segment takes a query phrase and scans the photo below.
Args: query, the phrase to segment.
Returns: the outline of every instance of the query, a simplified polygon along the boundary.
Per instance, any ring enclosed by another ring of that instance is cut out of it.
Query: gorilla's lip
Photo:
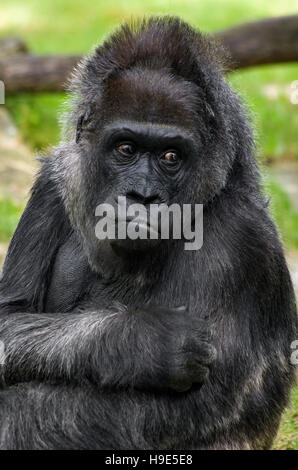
[[[151,225],[149,221],[145,219],[138,219],[137,217],[129,216],[128,216],[124,219],[120,218],[116,218],[116,224],[122,224],[120,223],[129,224],[133,224],[138,225],[139,228],[143,230],[147,230],[152,233],[159,235],[160,233],[159,228],[155,226]]]

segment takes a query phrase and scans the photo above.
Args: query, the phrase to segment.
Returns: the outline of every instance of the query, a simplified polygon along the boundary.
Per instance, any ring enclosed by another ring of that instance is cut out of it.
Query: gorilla
[[[268,213],[268,204],[261,190],[251,127],[241,100],[223,78],[225,64],[221,47],[177,18],[154,17],[121,27],[78,66],[70,82],[70,104],[64,115],[64,131],[61,144],[41,160],[41,166],[28,203],[11,242],[2,272],[0,298],[0,336],[4,350],[1,372],[0,412],[1,449],[268,449],[272,444],[294,380],[294,368],[290,360],[291,344],[296,334],[296,308],[293,290],[278,233]],[[96,236],[96,206],[107,202],[115,208],[118,196],[125,196],[128,208],[138,202],[149,211],[152,205],[204,205],[204,241],[200,250],[184,250],[184,238],[134,240]]]

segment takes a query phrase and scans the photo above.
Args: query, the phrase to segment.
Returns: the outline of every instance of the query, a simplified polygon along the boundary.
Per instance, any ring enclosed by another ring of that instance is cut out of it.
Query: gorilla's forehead
[[[183,145],[184,149],[185,146],[192,147],[192,143],[195,136],[181,125],[179,127],[174,125],[160,124],[149,122],[142,122],[130,121],[124,120],[126,121],[114,121],[103,128],[103,138],[109,140],[114,140],[125,135],[145,144],[149,142],[152,146],[155,142],[157,146],[163,142],[168,144],[179,145]]]
[[[194,84],[173,76],[167,72],[150,70],[131,70],[112,78],[107,85],[103,93],[102,99],[105,112],[105,120],[108,122],[115,119],[124,120],[181,126],[181,125],[190,130],[196,130],[198,113],[197,92],[197,88]]]

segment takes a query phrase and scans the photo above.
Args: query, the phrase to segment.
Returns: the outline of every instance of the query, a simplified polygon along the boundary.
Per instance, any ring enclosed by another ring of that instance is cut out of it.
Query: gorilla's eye
[[[178,154],[174,151],[170,150],[171,151],[167,151],[163,156],[163,159],[167,162],[173,164],[178,163],[179,159],[179,158]]]
[[[116,147],[117,151],[124,155],[130,156],[134,154],[135,152],[135,147],[130,143],[122,143]]]

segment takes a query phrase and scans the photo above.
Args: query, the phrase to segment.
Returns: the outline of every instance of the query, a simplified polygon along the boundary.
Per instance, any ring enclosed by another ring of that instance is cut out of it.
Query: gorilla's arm
[[[31,380],[79,383],[87,379],[101,386],[169,387],[180,390],[190,387],[193,382],[201,382],[208,374],[208,365],[214,360],[214,349],[208,344],[205,326],[202,321],[191,321],[189,311],[149,308],[133,311],[120,308],[116,310],[95,309],[90,311],[67,313],[43,313],[46,288],[53,263],[60,245],[69,235],[71,229],[67,225],[64,211],[53,187],[42,175],[37,181],[31,198],[19,224],[9,249],[0,286],[0,338],[5,348],[4,382],[8,385]]]
[[[188,327],[191,321],[189,312],[177,310],[164,310],[160,308],[155,310],[145,309],[141,311],[93,312],[65,314],[40,314],[20,313],[7,315],[1,318],[1,338],[5,346],[5,383],[10,384],[33,380],[46,381],[83,382],[85,378],[101,386],[134,386],[140,388],[160,387],[181,390],[187,389],[195,382],[201,382],[208,374],[208,365],[214,360],[214,349],[209,345],[203,329],[204,324],[197,324],[197,329]]]
[[[202,437],[195,432],[196,424],[204,419],[206,406],[197,407],[195,413],[185,411],[193,408],[194,397],[192,392],[178,394],[170,401],[168,394],[134,390],[100,390],[89,384],[78,386],[71,386],[44,384],[29,382],[0,391],[1,418],[0,423],[0,450],[20,450],[24,449],[45,450],[53,449],[82,450],[135,449],[192,449],[205,448],[207,444],[201,441]],[[225,430],[219,429],[217,433],[217,447],[222,448],[246,448],[247,444],[241,442],[241,433],[235,417],[229,429],[229,444],[226,443]],[[214,405],[216,414],[220,414],[220,401]],[[208,396],[213,397],[212,389]]]

